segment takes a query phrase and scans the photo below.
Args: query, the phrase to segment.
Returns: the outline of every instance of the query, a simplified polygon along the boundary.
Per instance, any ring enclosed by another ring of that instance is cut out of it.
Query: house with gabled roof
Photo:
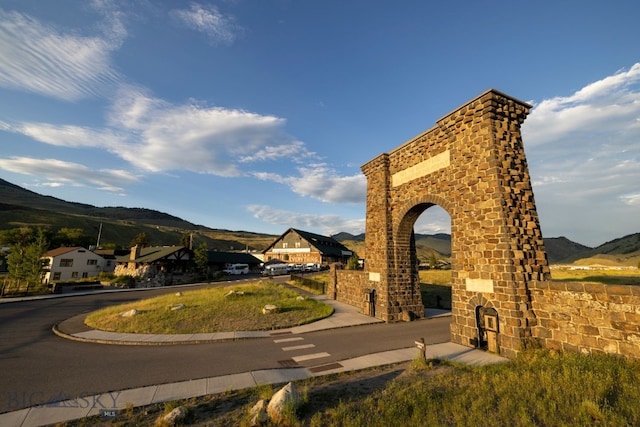
[[[98,276],[103,270],[104,266],[104,258],[101,256],[83,247],[62,247],[48,251],[42,256],[44,276],[42,281],[46,284],[62,282],[74,281],[85,278]]]
[[[132,247],[130,253],[127,255],[116,258],[116,266],[114,274],[118,276],[132,276],[141,279],[157,279],[159,285],[171,283],[173,275],[186,273],[191,259],[193,255],[192,251],[183,246],[155,246],[145,247],[136,245]]]
[[[337,263],[346,264],[353,253],[341,243],[333,238],[301,230],[290,228],[263,251],[265,264],[273,260],[277,260],[291,264],[303,264],[312,263],[326,265],[333,263]]]
[[[109,273],[113,273],[115,269],[116,265],[116,258],[129,254],[129,250],[113,249],[95,249],[93,252],[103,257],[105,261],[103,268],[103,272]]]

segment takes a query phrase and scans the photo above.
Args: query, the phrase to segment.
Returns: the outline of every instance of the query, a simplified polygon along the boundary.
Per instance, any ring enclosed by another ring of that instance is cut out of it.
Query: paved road
[[[55,336],[51,331],[52,325],[78,314],[88,312],[105,306],[176,291],[175,287],[150,290],[90,295],[53,299],[0,304],[0,413],[59,400],[149,385],[209,377],[255,370],[281,368],[294,358],[300,366],[312,367],[375,352],[408,347],[418,338],[424,337],[427,343],[447,342],[449,338],[449,318],[439,318],[408,323],[368,325],[307,333],[300,341],[284,341],[272,338],[265,338],[203,344],[156,346],[120,346],[75,342]],[[323,355],[319,358],[295,357],[297,347]]]

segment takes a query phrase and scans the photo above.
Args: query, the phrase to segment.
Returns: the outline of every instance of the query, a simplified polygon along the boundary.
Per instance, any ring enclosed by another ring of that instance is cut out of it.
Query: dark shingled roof
[[[55,257],[61,255],[81,249],[85,249],[83,247],[75,246],[73,247],[61,247],[47,251],[43,256],[44,257]]]
[[[344,256],[346,251],[348,255],[353,253],[345,246],[333,238],[301,230],[290,228],[272,243],[268,248],[263,251],[263,254],[267,252],[288,233],[292,231],[299,235],[324,255],[335,256]]]
[[[262,261],[249,253],[231,252],[207,251],[209,264],[214,264],[227,263],[234,264],[260,264]]]

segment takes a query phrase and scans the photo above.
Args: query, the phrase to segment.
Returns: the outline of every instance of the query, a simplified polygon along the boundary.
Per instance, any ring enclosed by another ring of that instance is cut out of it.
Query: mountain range
[[[216,229],[194,224],[166,213],[144,208],[112,207],[98,207],[86,204],[65,201],[54,197],[42,195],[0,179],[0,231],[22,227],[41,227],[49,229],[81,229],[87,242],[77,243],[84,246],[91,244],[109,245],[127,249],[131,241],[139,234],[145,232],[151,245],[179,244],[186,233],[190,234],[195,247],[205,241],[209,249],[222,251],[235,250],[261,251],[273,242],[277,235],[250,232]],[[564,237],[544,238],[548,259],[551,264],[565,263],[619,265],[637,265],[640,260],[640,233],[635,233],[611,241],[594,248],[574,242]],[[426,262],[432,253],[439,259],[448,259],[451,255],[451,236],[447,234],[416,234],[416,248],[419,260]],[[331,236],[363,257],[365,234],[354,235],[343,232]]]

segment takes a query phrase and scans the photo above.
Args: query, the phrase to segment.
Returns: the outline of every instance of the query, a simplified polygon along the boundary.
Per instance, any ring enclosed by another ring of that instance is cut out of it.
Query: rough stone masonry
[[[451,336],[453,342],[473,347],[478,340],[477,307],[494,308],[498,314],[500,352],[506,355],[517,352],[522,346],[522,340],[530,337],[533,316],[528,288],[529,281],[549,280],[549,270],[524,151],[520,128],[531,106],[494,90],[489,90],[437,121],[435,126],[388,153],[383,153],[361,167],[367,179],[366,230],[366,262],[363,277],[354,287],[375,290],[375,316],[390,322],[423,317],[424,310],[421,299],[413,235],[413,226],[418,217],[431,206],[439,205],[450,214],[452,241],[452,313]],[[348,284],[337,281],[336,298],[341,299],[341,292],[358,295]]]
[[[492,89],[473,99],[437,121],[435,126],[388,153],[383,153],[361,167],[367,181],[365,260],[365,271],[344,271],[331,268],[327,296],[362,308],[363,312],[389,322],[413,320],[424,316],[419,284],[413,227],[420,215],[435,204],[444,208],[451,218],[452,256],[452,304],[451,341],[471,347],[481,346],[486,333],[492,333],[494,349],[504,356],[513,357],[530,342],[556,349],[585,352],[604,352],[640,357],[640,287],[595,285],[586,283],[558,284],[552,282],[542,236],[521,135],[521,126],[532,106]]]

